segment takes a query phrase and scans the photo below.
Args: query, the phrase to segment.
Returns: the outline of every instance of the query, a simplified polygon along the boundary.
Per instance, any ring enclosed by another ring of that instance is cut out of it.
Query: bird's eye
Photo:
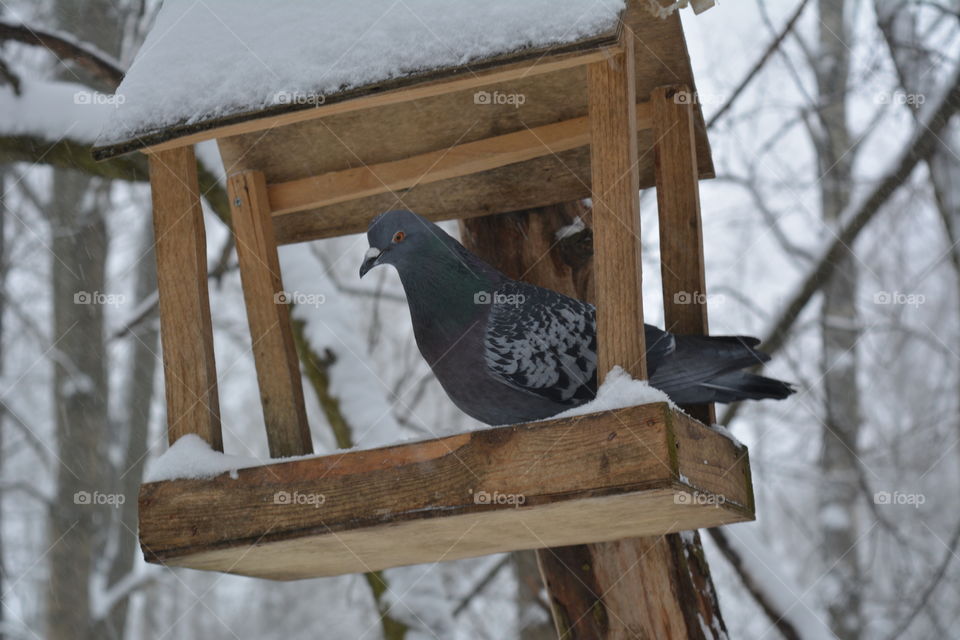
[[[399,243],[403,241],[405,237],[405,233],[402,231],[397,231],[394,235],[392,239],[393,244],[394,243]]]

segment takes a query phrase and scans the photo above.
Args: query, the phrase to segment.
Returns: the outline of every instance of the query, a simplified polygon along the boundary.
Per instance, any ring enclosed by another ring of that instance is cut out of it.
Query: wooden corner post
[[[149,154],[161,329],[166,396],[169,444],[173,444],[181,436],[192,433],[200,436],[216,450],[223,450],[207,278],[206,240],[197,174],[196,158],[191,146],[185,146]]]
[[[243,171],[228,178],[228,197],[230,202],[238,259],[270,454],[274,458],[313,453],[311,436],[306,416],[299,362],[292,333],[289,315],[290,294],[283,289],[277,248],[264,174],[259,171]]]
[[[662,283],[666,329],[675,333],[707,335],[708,331],[702,224],[700,212],[699,183],[694,127],[693,94],[684,86],[666,86],[657,88],[652,94],[656,190],[658,205]],[[683,407],[693,417],[709,425],[716,421],[713,404]]]
[[[561,640],[632,638],[694,638],[702,640],[725,637],[725,628],[697,533],[685,538],[677,534],[540,550],[538,554],[541,570],[549,591],[557,630]],[[635,115],[633,33],[626,29],[624,53],[588,67],[589,114],[591,133],[591,158],[598,345],[598,372],[602,378],[615,363],[621,365],[636,378],[646,378],[641,285],[639,198]]]
[[[635,378],[646,379],[645,343],[643,325],[640,241],[639,193],[634,49],[632,37],[625,37],[622,52],[587,67],[588,110],[591,135],[591,162],[598,348],[598,379],[599,383],[614,365],[620,365]]]

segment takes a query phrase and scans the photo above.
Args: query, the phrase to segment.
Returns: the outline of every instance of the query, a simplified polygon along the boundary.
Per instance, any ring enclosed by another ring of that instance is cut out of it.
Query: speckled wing
[[[484,338],[485,360],[489,371],[494,377],[511,386],[562,404],[576,405],[593,398],[596,388],[596,321],[594,306],[545,289],[521,282],[507,282],[490,297],[491,308]]]

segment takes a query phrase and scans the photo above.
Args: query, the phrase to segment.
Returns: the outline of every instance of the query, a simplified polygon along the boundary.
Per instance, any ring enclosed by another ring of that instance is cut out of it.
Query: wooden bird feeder
[[[675,293],[705,291],[698,180],[714,176],[711,157],[679,17],[654,18],[640,0],[630,0],[611,28],[579,40],[502,53],[461,66],[433,69],[324,95],[322,104],[291,103],[186,119],[182,123],[145,128],[130,138],[99,145],[93,153],[101,159],[133,151],[147,153],[151,171],[169,442],[193,433],[222,450],[207,278],[206,244],[193,144],[216,139],[227,174],[232,220],[270,451],[275,458],[313,453],[287,305],[274,303],[283,288],[276,247],[364,231],[372,216],[390,208],[408,208],[435,221],[482,216],[592,197],[600,373],[619,363],[636,377],[645,377],[639,231],[639,188],[657,186],[666,324],[676,333],[704,333],[707,326],[702,294],[686,305]],[[276,463],[210,478],[146,483],[140,493],[140,540],[149,562],[284,580],[326,576],[517,550],[652,536],[754,519],[754,504],[746,450],[691,417],[660,403],[572,418],[504,427],[408,444]],[[323,505],[276,502],[278,492],[324,495]],[[522,104],[477,98],[484,95],[523,95]],[[520,495],[522,505],[477,496]],[[703,422],[712,419],[710,407],[688,409]]]

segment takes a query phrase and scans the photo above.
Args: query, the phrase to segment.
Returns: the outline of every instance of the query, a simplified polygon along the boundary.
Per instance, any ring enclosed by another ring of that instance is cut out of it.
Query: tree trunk
[[[4,353],[3,349],[4,327],[4,315],[6,308],[7,255],[6,250],[6,207],[5,200],[7,184],[7,176],[5,171],[0,168],[0,378],[4,370]],[[6,566],[4,561],[3,512],[3,493],[0,491],[0,640],[4,640],[6,636],[3,631],[6,623],[6,605],[7,583]],[[5,420],[5,406],[0,402],[0,477],[3,477],[4,464]]]
[[[114,516],[117,520],[112,528],[116,538],[115,553],[107,574],[107,584],[112,585],[124,578],[134,569],[139,554],[137,497],[147,456],[150,419],[158,361],[156,356],[159,340],[156,308],[143,321],[133,328],[128,338],[131,342],[132,353],[123,396],[124,411],[120,421],[112,425],[111,442],[125,443],[125,452],[121,468],[114,471],[111,485],[127,498]],[[130,309],[137,308],[146,299],[155,293],[157,285],[152,226],[148,220],[144,220],[141,243],[136,255],[140,256],[136,269],[133,304],[129,305]],[[123,638],[126,624],[129,598],[119,600],[98,624],[97,635],[102,638]]]
[[[517,595],[518,627],[516,637],[520,640],[555,640],[556,634],[553,623],[549,613],[544,611],[544,602],[541,594],[543,590],[543,580],[540,573],[536,551],[523,550],[512,553],[511,558],[517,586]]]
[[[716,595],[698,534],[683,536],[679,534],[542,550],[537,551],[542,573],[546,576],[555,618],[563,640],[582,638],[688,637],[692,638],[725,637],[726,630],[716,602]],[[461,221],[463,245],[510,277],[536,284],[590,302],[594,297],[592,233],[589,228],[590,210],[579,201],[524,211]],[[572,223],[577,215],[588,224],[584,230],[558,241],[555,234],[559,229]],[[642,629],[623,621],[640,608],[655,613],[644,620]],[[683,611],[669,605],[680,601]]]
[[[47,593],[47,638],[54,640],[98,637],[91,625],[90,579],[101,563],[110,506],[96,503],[112,492],[105,471],[109,466],[107,454],[108,388],[104,334],[104,307],[98,295],[106,294],[105,269],[108,240],[103,214],[110,202],[110,185],[72,170],[53,170],[52,196],[47,213],[50,231],[54,355],[53,396],[58,456],[54,502],[48,524],[50,576]],[[81,3],[61,0],[54,7],[54,24],[116,56],[123,30],[119,11],[107,0]],[[70,72],[64,78],[77,79]]]
[[[856,514],[859,490],[857,449],[861,422],[859,389],[857,383],[858,360],[856,346],[861,334],[856,302],[858,278],[856,257],[848,247],[841,257],[836,269],[823,287],[824,297],[820,316],[825,397],[824,420],[822,432],[820,507],[823,560],[829,570],[827,583],[833,587],[826,596],[831,629],[842,640],[856,640],[863,626],[862,605],[862,573],[857,544],[859,535]],[[819,0],[819,62],[815,69],[820,107],[821,136],[817,145],[821,190],[822,216],[827,227],[836,231],[849,200],[852,158],[850,134],[847,127],[846,96],[849,62],[844,1]]]

